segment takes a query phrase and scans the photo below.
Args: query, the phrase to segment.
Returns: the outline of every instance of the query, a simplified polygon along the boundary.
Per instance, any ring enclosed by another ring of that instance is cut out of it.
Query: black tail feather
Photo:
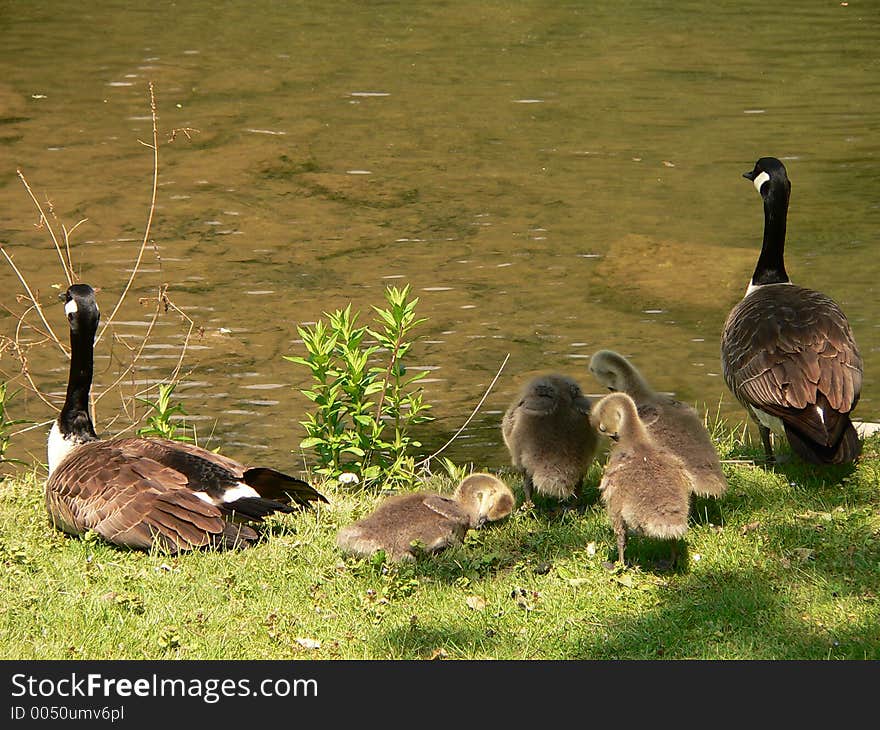
[[[262,521],[263,518],[276,512],[290,513],[295,511],[295,508],[287,504],[259,497],[243,497],[231,502],[225,503],[220,507],[224,512],[231,513],[235,513],[238,517],[258,521]]]
[[[245,470],[243,477],[244,482],[257,491],[263,498],[287,504],[293,501],[301,505],[306,505],[311,501],[322,501],[329,504],[327,499],[310,485],[304,481],[267,467],[256,467]]]
[[[861,454],[862,444],[852,423],[848,422],[844,428],[838,440],[830,446],[818,444],[808,438],[787,424],[785,424],[785,432],[792,450],[807,462],[815,464],[844,464],[853,462]]]

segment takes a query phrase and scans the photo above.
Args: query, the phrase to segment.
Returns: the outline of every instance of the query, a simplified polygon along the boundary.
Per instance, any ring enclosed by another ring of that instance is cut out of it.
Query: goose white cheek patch
[[[761,172],[754,180],[754,185],[756,190],[760,193],[762,185],[770,179],[769,174],[765,172]]]
[[[68,316],[74,314],[78,311],[76,302],[74,299],[70,299],[67,303],[66,301],[64,308],[65,312]]]

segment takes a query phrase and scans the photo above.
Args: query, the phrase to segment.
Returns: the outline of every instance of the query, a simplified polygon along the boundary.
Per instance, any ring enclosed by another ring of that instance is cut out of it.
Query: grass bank
[[[469,534],[464,545],[408,566],[387,566],[341,556],[334,544],[336,529],[371,510],[379,496],[328,490],[332,504],[311,512],[275,518],[266,528],[264,542],[246,551],[173,556],[122,551],[94,540],[68,538],[50,529],[42,502],[43,477],[38,471],[5,479],[0,488],[0,659],[412,659],[435,658],[466,659],[880,659],[880,435],[868,439],[857,467],[816,470],[795,462],[768,470],[745,463],[724,465],[731,489],[722,500],[697,499],[692,511],[686,566],[671,573],[662,568],[667,545],[633,537],[626,552],[633,564],[623,573],[603,565],[615,557],[614,537],[598,499],[599,465],[592,468],[579,502],[564,511],[551,501],[516,511],[508,520]],[[759,453],[728,438],[718,445],[724,457],[753,458]],[[452,490],[451,481],[435,476],[427,488]],[[505,475],[521,501],[519,478]]]

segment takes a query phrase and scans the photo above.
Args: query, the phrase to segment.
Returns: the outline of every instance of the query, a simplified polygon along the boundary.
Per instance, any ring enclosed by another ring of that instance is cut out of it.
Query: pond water
[[[410,364],[430,370],[423,386],[437,420],[415,432],[432,451],[464,425],[509,354],[506,365],[477,413],[445,453],[456,462],[494,469],[508,463],[499,428],[501,415],[524,380],[541,371],[565,372],[599,395],[586,366],[592,351],[610,347],[630,357],[655,387],[737,422],[745,417],[720,378],[719,339],[725,316],[744,291],[759,252],[763,221],[760,199],[743,175],[761,155],[783,158],[793,184],[786,254],[792,280],[831,294],[848,313],[866,363],[858,418],[880,421],[880,324],[877,317],[880,223],[880,7],[876,3],[528,2],[162,2],[23,3],[0,1],[0,240],[46,308],[48,322],[67,339],[57,291],[67,286],[57,255],[17,170],[22,172],[57,233],[70,228],[71,256],[80,279],[98,287],[103,314],[110,314],[131,273],[149,213],[153,163],[149,82],[154,84],[160,133],[157,203],[142,267],[97,355],[96,390],[113,384],[153,315],[140,301],[166,282],[171,300],[205,332],[190,343],[177,393],[202,437],[213,431],[227,454],[295,470],[306,402],[296,389],[309,384],[305,371],[281,356],[305,353],[295,329],[349,303],[366,316],[388,285],[411,285],[425,318]],[[187,328],[171,311],[161,314],[134,372],[124,378],[127,396],[172,375]],[[27,351],[34,382],[60,406],[68,367],[59,348],[43,344]],[[98,430],[111,435],[128,425],[115,391],[98,403]],[[0,260],[2,306],[20,314],[21,284],[7,261]],[[16,437],[11,456],[45,458],[45,425]],[[48,422],[54,411],[23,389],[9,416]],[[16,360],[6,351],[0,360],[4,378],[18,373]],[[17,318],[2,311],[0,333],[14,337]],[[40,339],[25,327],[23,341]]]

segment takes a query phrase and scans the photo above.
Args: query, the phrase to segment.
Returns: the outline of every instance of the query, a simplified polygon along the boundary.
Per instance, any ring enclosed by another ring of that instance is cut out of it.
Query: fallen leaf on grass
[[[761,527],[760,522],[756,521],[755,522],[749,523],[745,525],[741,528],[741,534],[745,535],[750,532],[757,530]]]
[[[614,580],[620,584],[630,588],[634,586],[633,580],[631,575],[625,572],[624,574],[613,576],[613,580]]]
[[[449,656],[446,650],[442,648],[438,648],[434,650],[428,660],[435,660],[444,659]]]
[[[474,610],[479,611],[484,610],[486,606],[486,602],[484,598],[480,596],[473,595],[466,598],[466,603],[468,607]]]
[[[295,642],[305,649],[314,650],[321,648],[321,642],[317,640],[310,638],[304,638],[300,637],[295,639]]]
[[[805,562],[812,559],[814,555],[814,550],[807,548],[797,548],[793,551],[796,556],[800,562]]]

